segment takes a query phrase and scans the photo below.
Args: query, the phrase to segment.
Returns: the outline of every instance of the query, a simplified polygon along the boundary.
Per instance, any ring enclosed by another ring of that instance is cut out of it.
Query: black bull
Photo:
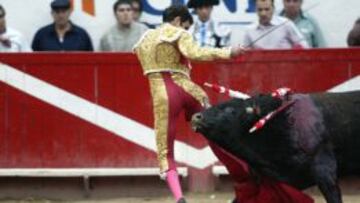
[[[343,93],[297,94],[289,96],[288,101],[295,101],[293,104],[278,114],[261,129],[249,134],[249,129],[260,119],[272,111],[284,105],[287,101],[275,98],[268,95],[260,95],[246,100],[234,99],[207,109],[203,112],[193,116],[192,124],[194,129],[235,156],[247,162],[258,178],[264,175],[287,183],[301,190],[314,185],[318,186],[328,203],[342,203],[341,193],[338,184],[338,178],[349,175],[358,175],[360,171],[360,91]]]

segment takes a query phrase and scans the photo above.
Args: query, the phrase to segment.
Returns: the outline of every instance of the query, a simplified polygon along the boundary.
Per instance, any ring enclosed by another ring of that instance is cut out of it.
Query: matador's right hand
[[[233,46],[231,49],[231,57],[233,57],[233,58],[243,54],[245,54],[248,49],[240,45],[236,46]]]

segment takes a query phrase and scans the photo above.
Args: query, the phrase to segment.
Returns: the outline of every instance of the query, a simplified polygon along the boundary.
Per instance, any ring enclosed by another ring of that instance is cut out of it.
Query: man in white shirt
[[[213,7],[219,4],[219,0],[191,0],[187,4],[188,8],[194,8],[197,15],[197,17],[194,22],[193,26],[189,30],[193,35],[198,44],[202,47],[225,47],[230,45],[231,31],[229,27],[221,25],[217,22],[212,19],[211,16],[213,9]]]
[[[297,28],[293,22],[285,18],[278,16],[274,15],[274,0],[256,0],[257,12],[260,21],[252,25],[246,30],[244,38],[243,46],[248,47],[254,49],[282,49],[305,48],[310,48],[306,40]]]
[[[0,4],[0,52],[30,52],[31,50],[30,46],[29,45],[25,40],[21,33],[11,28],[7,27],[6,26],[6,22],[5,18],[6,14],[5,10]]]

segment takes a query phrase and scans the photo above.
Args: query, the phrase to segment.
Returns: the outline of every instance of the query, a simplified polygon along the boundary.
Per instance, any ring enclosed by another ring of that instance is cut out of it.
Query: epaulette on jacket
[[[166,42],[170,42],[170,43],[175,41],[178,40],[185,31],[185,30],[176,27],[169,24],[165,24],[163,28],[161,29],[160,36],[160,40]]]

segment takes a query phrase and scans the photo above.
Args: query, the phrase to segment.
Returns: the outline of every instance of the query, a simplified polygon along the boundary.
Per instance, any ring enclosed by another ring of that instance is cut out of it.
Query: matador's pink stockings
[[[166,172],[166,179],[168,186],[170,189],[173,195],[176,200],[176,201],[180,201],[178,200],[183,197],[182,191],[181,188],[179,181],[179,177],[177,171],[173,169],[172,169]]]

